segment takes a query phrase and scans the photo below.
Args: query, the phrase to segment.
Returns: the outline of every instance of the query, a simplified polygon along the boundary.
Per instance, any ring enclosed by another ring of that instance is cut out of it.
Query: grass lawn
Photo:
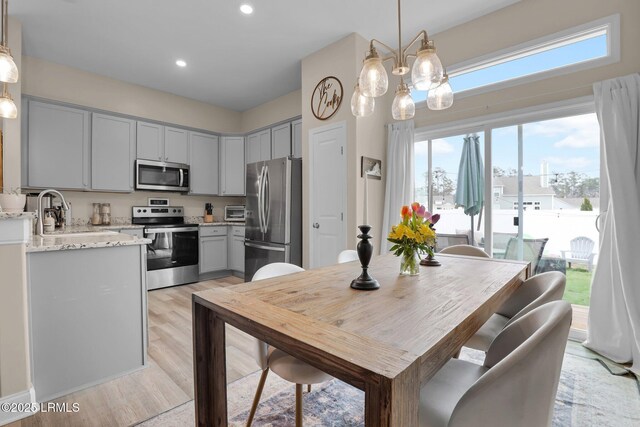
[[[564,300],[565,300],[573,304],[588,306],[590,299],[590,286],[592,274],[585,269],[579,268],[568,268],[566,272],[567,280],[564,296]]]

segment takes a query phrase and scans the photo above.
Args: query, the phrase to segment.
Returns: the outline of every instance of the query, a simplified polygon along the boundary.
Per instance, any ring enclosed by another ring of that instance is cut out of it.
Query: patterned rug
[[[603,359],[576,343],[570,341],[565,354],[554,414],[553,427],[596,427],[635,427],[640,425],[640,386],[636,379],[618,365]],[[304,426],[364,426],[364,393],[338,380],[331,381],[314,387],[310,393],[304,393]],[[268,427],[293,426],[295,418],[295,386],[271,373],[268,378],[253,425]],[[256,372],[229,385],[228,389],[230,426],[241,426],[245,424],[257,385],[260,374]],[[145,427],[160,427],[194,425],[194,405],[191,401],[139,424]],[[464,348],[460,358],[476,363],[482,363],[483,353]]]

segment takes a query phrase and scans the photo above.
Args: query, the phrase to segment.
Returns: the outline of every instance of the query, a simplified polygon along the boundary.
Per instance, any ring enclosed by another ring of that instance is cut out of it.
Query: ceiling
[[[8,13],[23,23],[23,54],[40,58],[125,81],[199,100],[236,111],[244,111],[301,87],[301,59],[355,31],[367,39],[376,38],[390,45],[397,44],[396,2],[392,0],[11,0]],[[445,1],[403,0],[403,43],[423,29],[433,34],[504,7],[520,0],[451,0]],[[255,11],[250,17],[241,14],[238,7],[243,3],[253,4]],[[183,69],[174,64],[179,57],[189,64]]]

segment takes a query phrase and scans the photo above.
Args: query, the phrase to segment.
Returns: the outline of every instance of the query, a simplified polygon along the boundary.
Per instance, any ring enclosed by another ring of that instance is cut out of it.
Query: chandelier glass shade
[[[0,82],[11,83],[17,83],[19,76],[18,69],[12,56],[10,50],[7,46],[8,34],[8,0],[0,0],[2,7],[2,39],[0,43]]]
[[[370,116],[374,112],[375,104],[375,99],[372,97],[365,96],[362,92],[358,84],[356,84],[353,95],[351,99],[351,110],[354,116],[359,117],[363,117]]]
[[[7,92],[6,83],[3,83],[3,91],[0,97],[0,117],[5,118],[13,119],[17,117],[17,108],[10,94]]]
[[[429,90],[427,98],[427,105],[429,109],[434,110],[441,110],[446,109],[452,106],[453,102],[453,92],[451,87],[449,83],[448,76],[445,74],[441,84],[436,87]]]
[[[392,106],[392,117],[397,120],[406,120],[412,118],[415,113],[415,104],[411,96],[409,87],[404,81],[402,77],[411,71],[411,83],[416,90],[428,90],[431,97],[431,91],[436,91],[433,104],[427,103],[430,109],[432,104],[437,105],[440,109],[449,108],[453,102],[453,93],[447,79],[445,79],[445,71],[441,61],[437,55],[433,41],[428,39],[426,31],[421,31],[406,47],[402,48],[401,31],[401,0],[398,0],[398,48],[394,49],[376,39],[372,39],[369,44],[369,50],[365,58],[356,87],[359,91],[358,97],[362,96],[374,98],[384,95],[388,89],[389,82],[387,72],[383,64],[387,61],[393,61],[392,74],[401,77]],[[362,117],[365,112],[369,115],[368,109],[354,108],[355,92],[352,101],[352,112],[355,116]],[[378,53],[375,45],[382,47],[388,55],[381,57]],[[416,51],[410,51],[413,45],[420,41],[420,48]],[[411,58],[415,58],[411,69],[408,65]],[[371,107],[373,111],[373,102]]]

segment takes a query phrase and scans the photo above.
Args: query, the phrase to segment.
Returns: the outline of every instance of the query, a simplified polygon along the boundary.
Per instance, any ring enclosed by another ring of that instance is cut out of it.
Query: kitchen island
[[[37,401],[43,402],[145,367],[147,355],[146,245],[150,240],[117,232],[61,234],[42,237],[33,235],[26,245],[32,378]]]

